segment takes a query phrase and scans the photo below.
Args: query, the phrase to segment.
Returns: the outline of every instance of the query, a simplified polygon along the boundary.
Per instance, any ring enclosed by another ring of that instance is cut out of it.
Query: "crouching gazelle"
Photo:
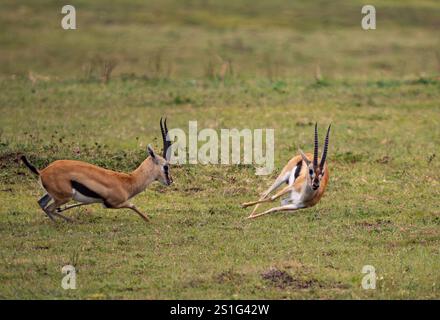
[[[167,139],[168,130],[166,124],[166,119],[163,123],[161,118],[160,122],[163,144],[163,156],[157,155],[149,144],[147,148],[149,156],[131,173],[122,173],[109,170],[85,162],[70,160],[61,160],[55,161],[41,171],[37,169],[23,156],[21,158],[25,165],[35,174],[39,176],[39,182],[47,193],[37,202],[50,219],[54,221],[54,216],[58,216],[70,221],[72,220],[59,213],[61,212],[79,206],[95,203],[102,203],[104,207],[116,209],[128,208],[134,211],[146,221],[149,219],[128,200],[143,191],[154,181],[159,181],[168,186],[173,182],[170,173],[167,152],[171,144]],[[75,200],[79,203],[60,208],[71,200]]]
[[[318,159],[318,133],[317,124],[315,124],[314,147],[314,155],[309,153],[305,154],[299,149],[299,155],[292,158],[282,170],[274,183],[264,192],[259,200],[242,204],[245,207],[256,205],[254,209],[248,218],[251,219],[270,213],[281,211],[291,211],[314,206],[321,198],[326,188],[329,178],[329,172],[326,160],[328,148],[330,129],[331,125],[328,127],[321,159]],[[285,196],[281,201],[281,206],[272,208],[258,214],[254,214],[261,203],[271,202],[283,196]],[[271,197],[270,194],[284,184],[288,184],[280,191]]]

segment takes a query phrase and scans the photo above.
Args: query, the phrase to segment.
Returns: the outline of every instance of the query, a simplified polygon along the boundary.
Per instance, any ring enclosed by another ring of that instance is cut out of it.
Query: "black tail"
[[[39,171],[31,164],[29,162],[25,156],[24,155],[20,157],[23,162],[34,174],[39,175]]]

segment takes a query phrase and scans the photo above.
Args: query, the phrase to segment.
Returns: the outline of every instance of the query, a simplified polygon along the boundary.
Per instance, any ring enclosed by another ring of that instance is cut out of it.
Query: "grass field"
[[[72,1],[77,9],[78,29],[70,32],[60,28],[61,8],[57,1],[3,1],[0,13],[0,258],[0,299],[103,299],[221,299],[375,299],[440,298],[440,171],[439,156],[440,134],[440,4],[435,1],[368,1],[377,8],[378,30],[364,32],[360,27],[360,1],[333,1],[331,6],[322,1],[160,1]],[[150,142],[160,151],[159,117],[169,117],[169,127],[187,129],[189,120],[197,120],[199,128],[275,128],[275,172],[269,176],[256,176],[253,165],[224,166],[184,165],[171,167],[175,184],[168,188],[156,184],[132,201],[153,218],[148,225],[128,210],[104,210],[98,205],[67,212],[76,222],[51,224],[35,201],[43,194],[34,177],[17,159],[23,152],[40,169],[56,159],[80,159],[115,170],[132,171],[145,157],[145,147]],[[273,180],[298,147],[311,152],[314,122],[319,122],[321,141],[328,123],[333,123],[329,152],[330,184],[318,206],[288,214],[276,214],[252,221],[244,220],[250,210],[240,208],[240,203],[255,199]],[[61,268],[70,263],[77,269],[77,290],[63,290]],[[376,290],[361,289],[362,266],[374,265],[378,277]],[[105,72],[103,64],[115,64],[114,72]]]

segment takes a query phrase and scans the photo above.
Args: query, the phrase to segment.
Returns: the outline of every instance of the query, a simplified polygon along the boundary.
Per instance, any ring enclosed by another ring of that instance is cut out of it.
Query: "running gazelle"
[[[329,140],[329,136],[331,125],[328,127],[321,159],[318,159],[318,131],[317,124],[315,124],[314,141],[314,154],[306,153],[299,149],[299,155],[292,158],[285,166],[273,184],[264,192],[259,200],[242,204],[243,207],[256,205],[248,218],[251,219],[270,213],[281,211],[291,211],[314,206],[321,198],[327,186],[329,179],[329,172],[326,160]],[[261,203],[271,202],[285,195],[288,195],[281,200],[281,206],[275,207],[258,214],[255,213]],[[272,196],[269,195],[283,184],[288,184],[280,191]]]
[[[166,121],[163,122],[161,117],[160,122],[163,144],[163,156],[157,155],[149,144],[147,148],[148,156],[132,173],[123,173],[113,171],[80,161],[70,160],[57,160],[50,164],[44,169],[38,171],[23,155],[21,158],[25,165],[35,174],[39,176],[39,182],[47,193],[37,202],[51,220],[56,216],[72,221],[67,217],[59,213],[61,212],[79,206],[95,203],[102,203],[105,208],[121,209],[126,208],[134,211],[147,221],[147,216],[137,209],[138,208],[128,200],[143,191],[154,181],[159,181],[168,186],[173,182],[170,174],[169,163],[170,142],[167,138],[168,131]],[[70,205],[60,208],[71,200],[75,200],[80,203]]]

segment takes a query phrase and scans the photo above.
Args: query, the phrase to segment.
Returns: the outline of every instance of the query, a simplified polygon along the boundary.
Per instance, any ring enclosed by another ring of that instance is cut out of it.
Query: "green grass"
[[[338,1],[322,9],[321,2],[292,1],[292,4],[258,1],[250,9],[247,1],[221,2],[169,1],[159,4],[150,1],[110,2],[103,10],[99,2],[76,1],[80,29],[70,32],[59,29],[60,9],[55,1],[25,1],[20,5],[7,1],[0,13],[0,67],[0,298],[36,299],[107,298],[165,299],[169,298],[278,299],[342,298],[373,299],[440,298],[440,232],[439,189],[440,100],[438,14],[440,7],[435,1],[376,1],[379,20],[376,32],[360,31],[360,9],[356,1]],[[229,166],[182,165],[171,168],[175,184],[168,188],[155,184],[132,201],[153,219],[148,225],[128,210],[107,210],[95,205],[66,212],[76,222],[51,224],[35,201],[43,194],[34,177],[16,158],[22,152],[41,169],[55,159],[80,159],[116,170],[131,171],[144,159],[148,142],[160,150],[159,117],[168,115],[170,128],[177,127],[187,130],[189,120],[197,120],[199,128],[275,128],[275,172],[267,177],[256,176],[253,165]],[[328,161],[331,175],[327,192],[316,207],[288,214],[276,214],[252,221],[243,220],[250,211],[238,205],[256,198],[273,180],[298,147],[311,151],[314,121],[319,122],[321,141],[327,124],[333,123]],[[77,291],[61,289],[61,267],[72,263],[77,269]],[[362,266],[373,265],[379,277],[376,290],[361,289]],[[107,84],[100,82],[100,60],[114,59],[119,63]],[[220,76],[221,64],[230,61],[233,69]],[[270,269],[278,269],[282,277],[268,276]],[[323,76],[315,78],[317,64]]]

